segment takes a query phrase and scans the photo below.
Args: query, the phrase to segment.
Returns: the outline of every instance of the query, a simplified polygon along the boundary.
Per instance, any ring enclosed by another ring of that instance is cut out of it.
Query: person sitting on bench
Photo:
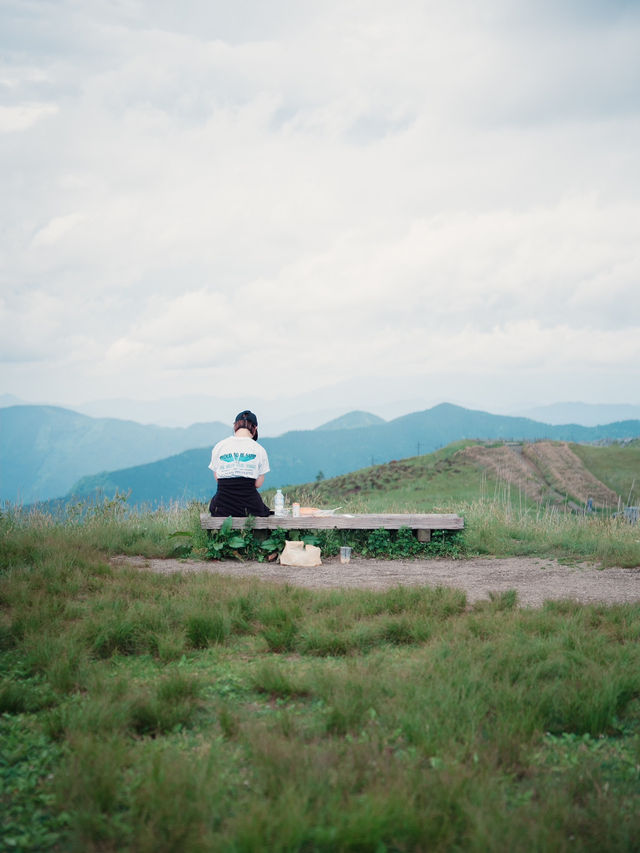
[[[264,482],[264,476],[270,469],[266,451],[258,442],[258,423],[256,415],[248,409],[237,414],[233,427],[234,435],[218,442],[213,449],[209,467],[213,472],[217,482],[217,490],[210,503],[209,508],[211,516],[251,516],[264,517],[274,513],[264,503],[258,491]]]

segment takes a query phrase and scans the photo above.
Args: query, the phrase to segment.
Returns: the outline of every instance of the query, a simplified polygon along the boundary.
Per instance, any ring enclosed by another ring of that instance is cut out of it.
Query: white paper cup
[[[343,564],[349,563],[351,558],[351,553],[352,549],[348,546],[341,546],[340,551],[340,562]]]

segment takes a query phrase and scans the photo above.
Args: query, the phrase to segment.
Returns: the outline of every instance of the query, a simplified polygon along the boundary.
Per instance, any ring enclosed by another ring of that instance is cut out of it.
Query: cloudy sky
[[[443,399],[497,411],[564,400],[640,403],[640,1],[628,0],[224,0],[0,0],[0,359],[0,393],[66,404],[109,397],[155,398],[204,393],[247,399],[312,392],[342,382],[353,389],[354,404],[375,410],[375,400],[413,393],[429,406]]]

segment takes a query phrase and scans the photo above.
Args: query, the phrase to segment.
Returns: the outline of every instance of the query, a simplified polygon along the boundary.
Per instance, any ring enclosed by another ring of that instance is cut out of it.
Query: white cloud
[[[27,103],[13,106],[4,106],[0,105],[0,134],[19,132],[31,127],[44,118],[48,116],[54,115],[58,112],[58,108],[55,104],[39,103]]]
[[[83,214],[77,212],[55,217],[35,234],[32,243],[33,247],[51,246],[59,242],[66,234],[74,229],[84,218]]]
[[[15,292],[0,299],[0,360],[15,364],[21,361],[36,362],[47,358],[48,354],[56,351],[58,340],[69,331],[65,323],[65,309],[62,303],[43,289],[38,289],[28,292]]]
[[[637,16],[623,6],[575,5],[570,13],[544,3],[533,19],[526,3],[359,2],[325,4],[312,10],[295,3],[241,5],[193,2],[179,20],[171,3],[127,2],[30,6],[28,28],[7,8],[15,64],[2,66],[0,80],[12,102],[0,114],[0,124],[21,131],[2,135],[0,172],[7,201],[0,213],[0,280],[3,284],[8,359],[38,358],[38,377],[8,366],[6,390],[28,396],[27,382],[47,377],[50,386],[95,396],[94,377],[101,376],[105,394],[144,387],[163,396],[215,384],[256,383],[255,366],[279,365],[273,392],[296,383],[321,385],[343,375],[499,371],[521,384],[524,372],[568,364],[611,371],[612,380],[638,361],[640,206]]]

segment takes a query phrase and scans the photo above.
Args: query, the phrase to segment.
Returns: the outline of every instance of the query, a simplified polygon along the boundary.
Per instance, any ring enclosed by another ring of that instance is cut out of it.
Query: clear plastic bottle
[[[274,514],[277,516],[284,516],[284,504],[285,500],[281,489],[277,489],[274,501]]]

